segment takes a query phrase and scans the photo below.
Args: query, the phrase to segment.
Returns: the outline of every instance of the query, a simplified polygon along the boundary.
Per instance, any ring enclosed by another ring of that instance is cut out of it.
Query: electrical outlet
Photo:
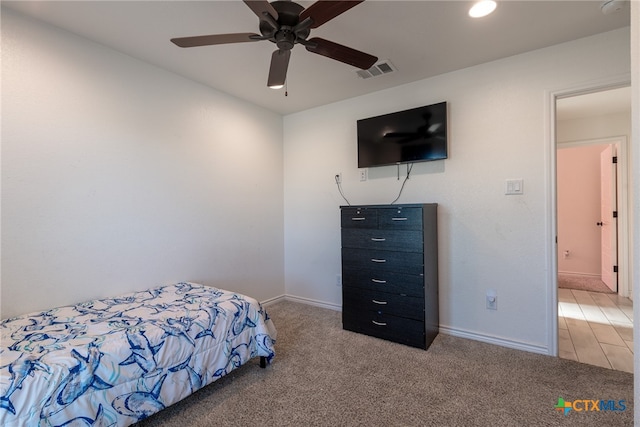
[[[497,292],[494,290],[488,290],[486,294],[486,308],[489,310],[497,310]]]
[[[368,169],[366,168],[361,168],[363,169],[359,169],[360,179],[360,181],[367,181],[368,177]]]
[[[335,176],[335,180],[337,184],[341,184],[342,182],[342,178],[341,173],[337,173]]]
[[[341,275],[337,275],[336,278],[336,286],[340,287],[342,284],[342,277]]]

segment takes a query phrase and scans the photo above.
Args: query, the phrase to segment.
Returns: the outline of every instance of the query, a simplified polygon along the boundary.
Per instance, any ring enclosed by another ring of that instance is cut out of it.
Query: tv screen
[[[357,120],[358,162],[359,168],[447,159],[447,102],[442,102],[435,104],[416,108],[364,119]]]

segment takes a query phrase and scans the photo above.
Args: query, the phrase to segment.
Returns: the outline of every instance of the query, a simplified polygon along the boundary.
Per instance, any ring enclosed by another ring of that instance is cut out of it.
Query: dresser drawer
[[[342,280],[343,286],[349,286],[377,291],[417,297],[424,299],[424,276],[410,275],[388,271],[374,271],[367,269],[361,269],[343,265],[342,272]]]
[[[381,314],[373,312],[364,313],[360,312],[355,313],[346,311],[343,311],[343,327],[344,329],[411,346],[425,349],[426,345],[424,323],[416,320]]]
[[[381,314],[387,314],[396,316],[424,321],[425,316],[424,311],[424,299],[410,296],[380,292],[358,288],[343,286],[343,309],[356,312],[367,312],[372,311]]]
[[[411,275],[419,275],[423,273],[424,258],[422,253],[381,251],[353,248],[342,248],[342,260],[343,266],[360,269],[367,269],[376,273],[387,272],[393,272]]]
[[[423,241],[422,232],[418,230],[400,230],[343,228],[341,232],[342,236],[342,246],[345,247],[382,250],[409,252],[423,252]]]
[[[378,228],[378,210],[369,208],[357,208],[341,208],[341,224],[342,228]]]
[[[423,212],[422,208],[414,207],[405,208],[399,207],[397,208],[389,208],[379,209],[378,214],[378,225],[380,229],[403,230],[423,230]]]

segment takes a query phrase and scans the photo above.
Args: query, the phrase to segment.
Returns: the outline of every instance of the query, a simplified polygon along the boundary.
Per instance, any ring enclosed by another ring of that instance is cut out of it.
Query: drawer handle
[[[371,238],[371,241],[378,242],[382,242],[386,241],[386,238]]]
[[[363,221],[367,219],[364,217],[351,217],[352,221]]]
[[[380,284],[385,284],[388,282],[385,280],[375,279],[371,279],[372,282]]]
[[[409,218],[405,217],[394,217],[393,216],[392,221],[405,221]]]
[[[385,305],[388,303],[385,301],[380,301],[373,299],[372,298],[372,302],[379,305]]]
[[[374,320],[372,320],[372,323],[379,326],[387,326],[387,323],[383,322],[378,322]]]
[[[377,263],[386,263],[386,259],[378,259],[372,258],[371,261]]]

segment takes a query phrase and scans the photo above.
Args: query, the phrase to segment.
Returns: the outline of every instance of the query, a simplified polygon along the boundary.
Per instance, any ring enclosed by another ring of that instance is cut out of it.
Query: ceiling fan
[[[174,38],[170,41],[182,48],[232,43],[251,42],[268,40],[276,44],[277,49],[272,55],[267,85],[272,88],[284,87],[291,50],[295,44],[302,44],[308,51],[366,70],[375,64],[377,57],[322,38],[316,37],[308,39],[311,29],[316,28],[345,12],[365,0],[341,1],[331,1],[321,0],[314,3],[306,9],[293,1],[265,1],[243,0],[246,5],[258,16],[260,34],[252,33],[234,33]]]

